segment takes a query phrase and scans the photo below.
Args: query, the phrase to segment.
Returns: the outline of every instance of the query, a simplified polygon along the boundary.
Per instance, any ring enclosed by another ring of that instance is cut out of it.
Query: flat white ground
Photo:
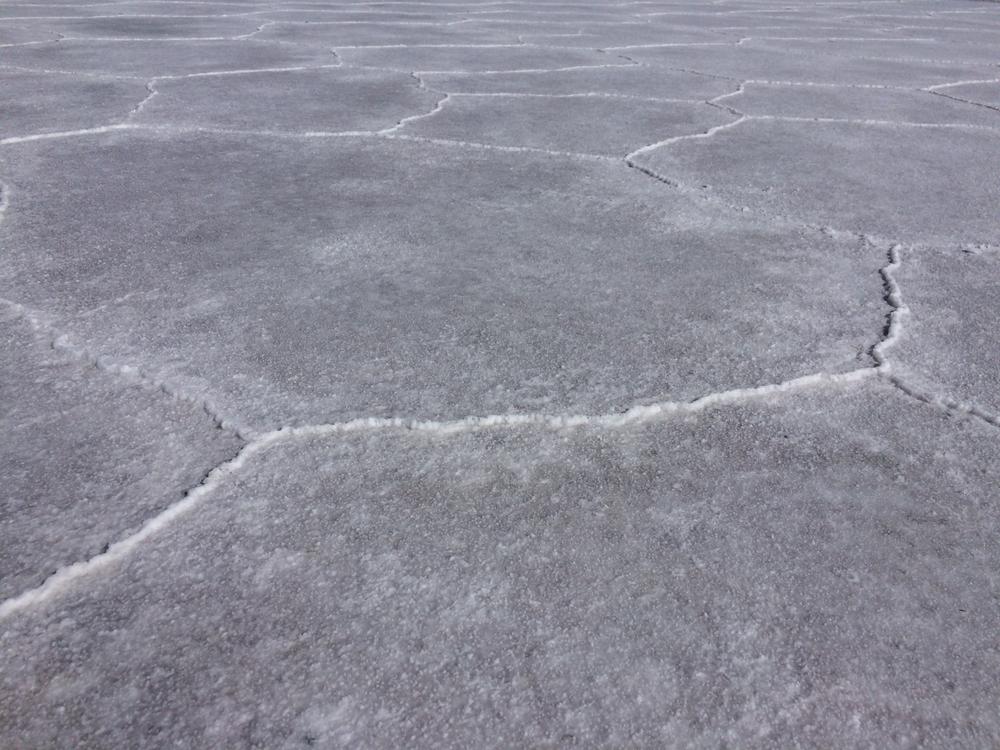
[[[1000,742],[1000,3],[971,0],[591,0],[161,0],[1,1],[0,29],[0,748],[611,747],[997,747]]]

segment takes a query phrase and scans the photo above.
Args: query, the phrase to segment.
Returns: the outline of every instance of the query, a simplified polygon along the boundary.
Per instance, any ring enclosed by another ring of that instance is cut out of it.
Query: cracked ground
[[[0,3],[0,748],[931,747],[1000,747],[1000,2],[977,0],[635,0],[630,2],[390,0],[155,0]]]

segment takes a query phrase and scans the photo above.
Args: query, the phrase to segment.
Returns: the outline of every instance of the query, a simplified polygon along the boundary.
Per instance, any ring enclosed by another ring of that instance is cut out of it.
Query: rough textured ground
[[[704,1],[195,0],[0,2],[0,748],[679,747],[1000,747],[1000,3],[971,0]]]

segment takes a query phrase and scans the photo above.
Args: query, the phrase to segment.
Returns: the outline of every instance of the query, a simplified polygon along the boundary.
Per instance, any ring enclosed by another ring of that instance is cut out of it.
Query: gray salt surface
[[[382,21],[367,21],[354,23],[328,22],[299,23],[279,22],[266,26],[256,35],[255,39],[299,43],[314,42],[318,44],[353,46],[370,45],[413,44],[417,38],[421,44],[467,44],[471,43],[498,44],[518,43],[517,34],[503,27],[492,27],[479,30],[461,26],[436,26],[430,25],[416,29],[408,23],[389,23]]]
[[[854,232],[867,233],[906,242],[993,242],[996,238],[1000,200],[1000,128],[895,125],[891,122],[804,122],[775,119],[748,120],[711,138],[678,141],[642,155],[641,163],[682,183],[700,187],[732,204]]]
[[[251,40],[212,41],[208,40],[171,40],[146,39],[138,41],[120,40],[67,40],[41,45],[15,47],[5,50],[3,64],[30,70],[51,70],[145,78],[213,72],[227,72],[251,69],[333,64],[337,61],[331,51],[316,47],[273,44]]]
[[[0,49],[7,45],[31,44],[56,40],[59,36],[54,32],[42,29],[38,30],[23,26],[12,27],[10,26],[0,27]]]
[[[1000,413],[1000,376],[995,345],[1000,338],[1000,308],[994,303],[1000,293],[1000,247],[980,247],[968,245],[961,249],[932,250],[916,249],[907,257],[906,266],[898,278],[907,290],[907,301],[912,310],[911,330],[898,349],[900,372],[928,393],[939,393],[949,399],[970,404],[978,404],[993,413]]]
[[[69,38],[133,39],[191,39],[233,37],[254,32],[260,23],[252,17],[172,17],[154,16],[138,17],[125,15],[78,19],[72,18],[26,20],[19,23],[42,29],[51,29]],[[112,4],[106,9],[113,12],[120,10]],[[198,5],[191,5],[192,9],[197,10]]]
[[[0,102],[0,138],[15,137],[97,127],[112,121],[124,119],[136,104],[149,93],[141,81],[62,74],[14,71],[2,71],[4,96]]]
[[[504,71],[564,68],[613,64],[614,60],[598,50],[528,46],[513,43],[508,45],[477,47],[473,46],[420,46],[352,48],[343,48],[337,53],[346,64],[367,67],[378,67],[397,70],[416,71]]]
[[[983,748],[1000,746],[1000,304],[1000,3],[963,0],[524,2],[273,0],[0,3],[0,748],[648,747],[653,748]]]
[[[934,91],[916,91],[904,89],[791,86],[750,83],[741,92],[723,100],[725,104],[749,115],[803,118],[869,120],[932,124],[997,126],[998,113],[982,107],[942,96]],[[943,93],[952,93],[951,89],[943,89]]]
[[[681,71],[668,71],[633,65],[617,64],[613,67],[592,69],[480,74],[471,73],[427,74],[421,76],[435,90],[459,93],[503,93],[560,95],[593,93],[644,98],[688,99],[700,101],[735,91],[738,83]],[[629,113],[627,107],[622,106],[623,114]]]

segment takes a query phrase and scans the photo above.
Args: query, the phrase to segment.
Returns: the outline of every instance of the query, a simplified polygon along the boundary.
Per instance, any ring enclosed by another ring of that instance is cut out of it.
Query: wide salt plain
[[[909,0],[540,2],[167,0],[39,3],[0,1],[0,747],[994,747],[1000,737],[1000,140],[1000,4],[983,0]]]

